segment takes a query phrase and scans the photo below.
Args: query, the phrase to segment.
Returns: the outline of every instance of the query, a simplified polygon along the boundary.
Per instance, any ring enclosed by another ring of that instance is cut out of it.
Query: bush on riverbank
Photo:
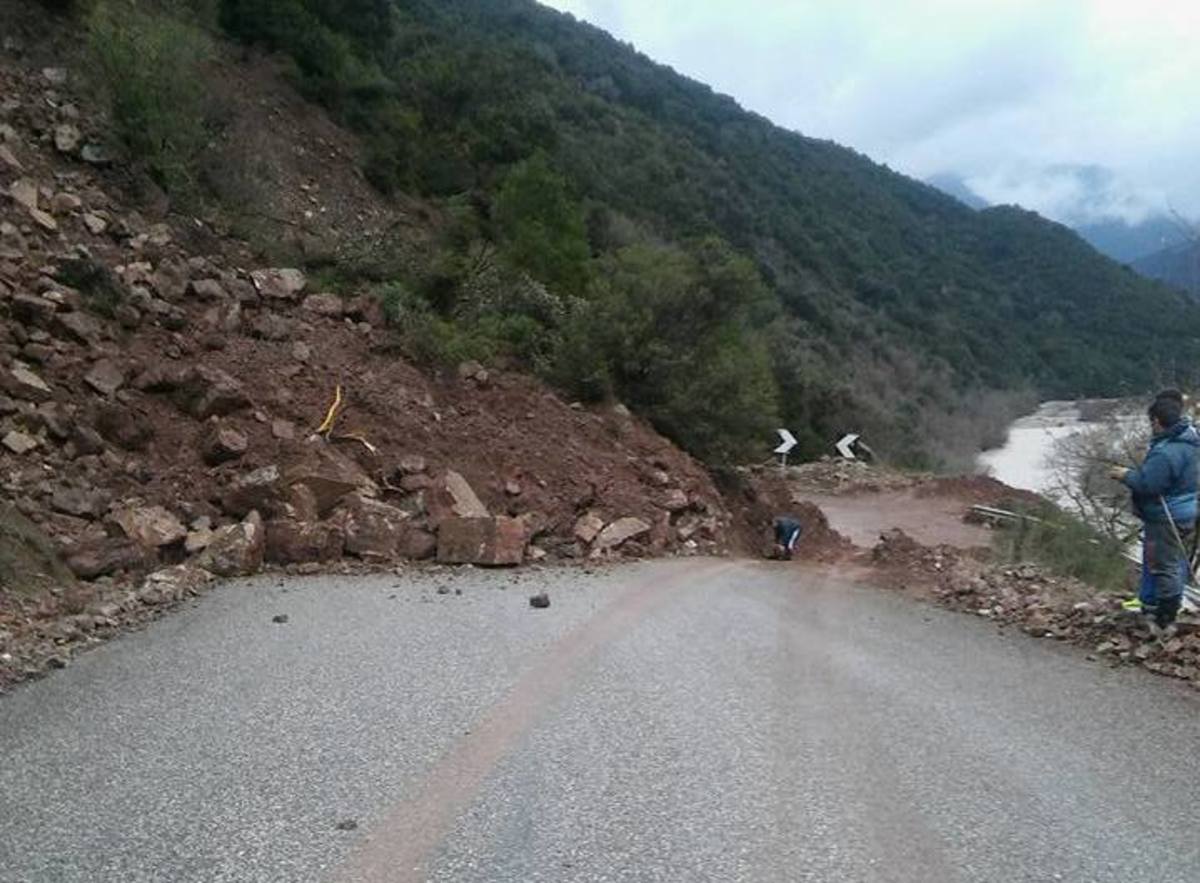
[[[1128,589],[1134,567],[1124,555],[1124,546],[1120,541],[1095,529],[1081,519],[1048,503],[1041,506],[1021,508],[1023,519],[996,532],[993,545],[999,559],[1011,563],[1033,562],[1060,576],[1072,577],[1105,592],[1120,592]]]

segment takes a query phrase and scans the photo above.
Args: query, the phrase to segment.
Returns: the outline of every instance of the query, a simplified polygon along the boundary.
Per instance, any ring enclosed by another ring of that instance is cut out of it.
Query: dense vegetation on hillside
[[[1139,392],[1200,362],[1200,310],[1181,296],[1099,256],[1070,231],[1015,208],[972,209],[835,144],[784,131],[585,24],[525,0],[176,0],[194,22],[290,58],[298,87],[365,138],[367,175],[383,191],[409,191],[443,203],[450,220],[426,266],[378,282],[401,334],[430,359],[474,354],[517,358],[580,396],[622,398],[697,453],[717,460],[740,456],[766,441],[777,422],[795,430],[808,454],[823,451],[842,430],[858,430],[895,459],[931,465],[970,451],[1005,422],[1020,390],[1065,397]]]
[[[1134,262],[1132,266],[1140,273],[1148,277],[1160,280],[1186,292],[1195,299],[1200,300],[1200,232],[1197,232],[1193,240],[1171,246],[1143,257]]]

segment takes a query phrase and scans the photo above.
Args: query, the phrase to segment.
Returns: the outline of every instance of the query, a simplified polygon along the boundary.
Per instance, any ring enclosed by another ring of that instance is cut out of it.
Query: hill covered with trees
[[[332,269],[347,285],[375,284],[411,354],[430,359],[475,357],[517,360],[583,398],[619,397],[695,452],[718,462],[761,451],[776,424],[794,429],[808,454],[824,451],[839,432],[856,429],[894,459],[929,467],[960,459],[988,440],[1031,395],[1066,397],[1136,393],[1185,374],[1200,360],[1200,309],[1181,294],[1101,257],[1068,229],[1008,206],[978,211],[848,149],[779,128],[595,28],[526,0],[180,0],[172,19],[287,58],[299,89],[364,138],[366,176],[383,192],[416,195],[440,207],[436,248],[397,269],[344,265]],[[122,12],[121,27],[103,32],[104,14],[129,4],[108,0],[89,14],[109,45],[158,32],[163,3],[136,4],[140,18]],[[156,148],[141,148],[151,168]]]

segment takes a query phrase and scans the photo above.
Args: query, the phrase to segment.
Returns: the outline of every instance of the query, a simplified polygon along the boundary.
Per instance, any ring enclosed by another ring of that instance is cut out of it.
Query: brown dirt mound
[[[364,296],[339,298],[300,274],[275,272],[268,260],[206,219],[173,215],[163,194],[135,204],[133,169],[89,164],[80,148],[106,141],[110,132],[55,29],[38,9],[22,5],[22,27],[7,30],[0,65],[0,371],[0,497],[70,555],[71,566],[93,580],[70,592],[56,591],[72,577],[58,572],[29,599],[1,589],[0,659],[21,651],[17,637],[40,642],[26,673],[84,636],[106,634],[199,590],[204,581],[131,589],[123,582],[142,570],[199,559],[201,544],[229,531],[244,514],[229,503],[232,484],[260,467],[288,465],[314,451],[309,441],[340,385],[346,400],[332,442],[373,480],[386,506],[360,513],[353,545],[344,512],[317,511],[314,493],[287,499],[285,518],[348,536],[327,546],[362,556],[380,545],[367,516],[408,518],[414,534],[396,556],[425,557],[444,512],[436,511],[447,470],[459,472],[492,516],[518,516],[533,557],[718,553],[725,548],[730,518],[705,468],[620,406],[586,408],[563,400],[532,377],[470,365],[422,372],[399,355],[378,303]],[[231,102],[230,137],[267,124],[264,202],[253,207],[293,254],[330,256],[347,243],[399,236],[415,249],[430,228],[421,208],[382,200],[362,182],[350,161],[358,145],[279,81],[269,63],[252,59],[245,68],[225,70],[221,88],[242,91],[244,100]],[[134,518],[171,539],[135,547],[126,516],[135,505]],[[266,537],[310,539],[314,532],[274,530]],[[342,563],[304,560],[299,566],[339,567]]]
[[[853,554],[854,548],[850,541],[830,527],[828,519],[818,506],[796,499],[790,483],[779,474],[766,471],[739,470],[731,476],[727,475],[722,483],[725,502],[730,511],[738,550],[744,554],[766,556],[773,546],[773,519],[781,515],[791,515],[802,523],[804,530],[796,555],[797,560],[834,562]]]
[[[934,477],[920,482],[914,487],[917,497],[949,497],[971,505],[983,505],[1004,508],[1041,505],[1044,501],[1038,494],[1009,486],[989,476],[970,476]]]

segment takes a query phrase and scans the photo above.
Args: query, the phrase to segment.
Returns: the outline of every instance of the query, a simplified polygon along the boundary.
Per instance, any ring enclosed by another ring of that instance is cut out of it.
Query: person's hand
[[[1107,473],[1109,478],[1119,482],[1123,481],[1131,470],[1126,467],[1120,466],[1112,466]]]

